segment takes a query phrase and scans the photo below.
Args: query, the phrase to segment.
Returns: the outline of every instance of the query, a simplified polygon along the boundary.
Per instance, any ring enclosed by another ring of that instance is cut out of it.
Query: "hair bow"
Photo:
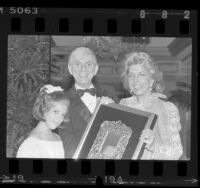
[[[40,92],[43,88],[47,89],[45,90],[48,94],[51,93],[58,91],[62,91],[65,89],[63,89],[59,86],[54,86],[49,84],[44,86],[40,89]]]

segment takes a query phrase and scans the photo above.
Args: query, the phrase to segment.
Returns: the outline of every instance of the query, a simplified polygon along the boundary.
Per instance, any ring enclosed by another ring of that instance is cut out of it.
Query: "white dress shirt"
[[[94,96],[89,93],[90,92],[85,92],[81,98],[81,99],[87,107],[91,113],[93,113],[97,103],[97,97],[96,95]],[[78,89],[83,89],[84,91],[84,88],[82,88],[76,84],[75,83],[75,88]],[[92,84],[88,89],[94,88],[94,87]]]

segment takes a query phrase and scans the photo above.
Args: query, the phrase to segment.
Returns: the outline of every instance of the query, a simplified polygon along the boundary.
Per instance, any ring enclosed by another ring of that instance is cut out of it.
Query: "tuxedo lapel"
[[[97,96],[98,97],[102,97],[102,93],[97,89],[96,97]]]
[[[89,120],[92,114],[91,113],[87,107],[78,95],[76,97],[75,103],[75,107],[77,111],[78,113],[79,111],[80,116],[87,122],[89,122]]]
[[[71,104],[71,108],[75,108],[76,112],[77,110],[77,116],[78,114],[87,122],[88,122],[92,114],[91,113],[87,107],[81,99],[79,95],[78,95],[76,91],[75,86],[73,86],[70,91]]]
[[[103,95],[102,94],[102,90],[96,85],[93,86],[95,87],[97,92],[96,95],[98,97],[102,97]]]

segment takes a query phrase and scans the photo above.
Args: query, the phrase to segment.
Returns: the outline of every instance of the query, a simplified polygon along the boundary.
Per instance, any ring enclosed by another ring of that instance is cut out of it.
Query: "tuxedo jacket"
[[[70,105],[68,110],[68,114],[69,122],[64,122],[60,125],[63,127],[58,129],[58,133],[60,136],[63,142],[65,153],[65,158],[72,158],[79,143],[85,130],[90,119],[92,115],[92,114],[89,110],[76,91],[75,86],[72,86],[69,90],[65,92],[70,102]],[[101,98],[102,94],[101,91],[97,88],[97,92],[96,96]]]

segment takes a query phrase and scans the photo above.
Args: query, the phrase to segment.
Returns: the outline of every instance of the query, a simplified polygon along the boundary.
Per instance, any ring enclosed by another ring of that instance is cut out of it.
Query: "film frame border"
[[[22,182],[23,183],[47,183],[96,184],[128,184],[139,185],[143,184],[156,185],[194,185],[198,182],[197,173],[197,110],[197,39],[197,11],[191,10],[165,11],[167,10],[115,10],[95,9],[91,10],[85,9],[73,9],[59,8],[59,12],[52,8],[36,8],[40,11],[37,15],[29,14],[24,14],[26,8],[13,7],[16,13],[10,14],[10,7],[5,9],[6,13],[0,15],[0,22],[4,23],[8,23],[0,32],[0,44],[1,48],[0,58],[4,62],[1,66],[1,80],[4,99],[7,95],[7,87],[5,83],[7,83],[7,69],[6,65],[7,59],[7,41],[8,35],[20,35],[24,34],[31,35],[98,35],[107,36],[105,35],[115,36],[144,36],[167,37],[171,36],[176,37],[188,37],[192,38],[192,44],[193,48],[192,53],[192,113],[193,117],[191,123],[193,126],[191,130],[191,161],[127,161],[93,160],[45,160],[13,159],[5,158],[6,134],[6,127],[3,126],[0,134],[1,140],[0,145],[4,150],[0,153],[1,169],[0,179],[2,183]],[[6,100],[3,100],[1,124],[6,125]],[[161,17],[167,13],[168,17]],[[128,23],[124,28],[124,25],[127,21]],[[49,171],[49,169],[54,169],[54,171]],[[25,173],[28,178],[24,178]],[[30,9],[35,7],[29,7]]]

